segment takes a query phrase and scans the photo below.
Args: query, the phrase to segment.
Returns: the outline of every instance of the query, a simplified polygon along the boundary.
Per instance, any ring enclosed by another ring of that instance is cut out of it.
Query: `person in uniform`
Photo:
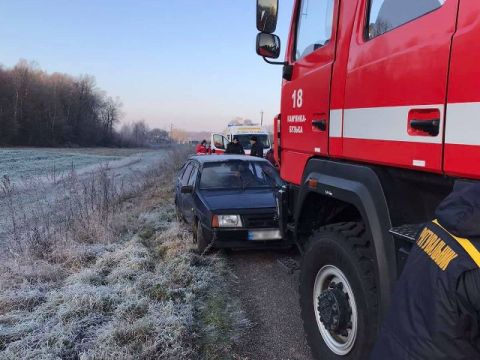
[[[234,136],[233,139],[233,141],[228,144],[226,149],[225,154],[246,154],[242,145],[239,141],[238,137]]]
[[[263,148],[262,144],[258,142],[258,138],[256,136],[252,136],[250,139],[251,147],[251,151],[250,155],[252,156],[261,157],[263,158]]]
[[[439,205],[435,212],[437,218],[427,225],[419,234],[395,289],[391,303],[371,356],[372,360],[420,359],[437,360],[467,360],[480,359],[480,196],[480,184],[466,186],[453,192]]]

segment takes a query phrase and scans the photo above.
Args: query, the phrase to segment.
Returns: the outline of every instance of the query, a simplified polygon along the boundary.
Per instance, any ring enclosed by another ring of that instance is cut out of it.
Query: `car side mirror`
[[[257,34],[256,46],[256,50],[257,54],[263,57],[275,59],[279,57],[281,48],[280,39],[277,35],[274,34],[262,33]]]
[[[193,193],[193,186],[189,185],[185,185],[187,186],[182,186],[181,189],[181,193],[185,194],[189,193]]]
[[[278,0],[257,0],[257,9],[256,24],[258,31],[269,34],[274,32],[276,28],[278,15]]]

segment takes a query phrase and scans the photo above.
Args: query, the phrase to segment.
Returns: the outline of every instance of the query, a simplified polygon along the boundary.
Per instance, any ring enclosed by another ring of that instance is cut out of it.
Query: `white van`
[[[264,155],[271,149],[271,144],[269,134],[266,129],[258,125],[229,125],[222,134],[216,133],[211,134],[211,149],[216,151],[214,153],[224,153],[229,142],[233,141],[233,137],[237,137],[242,145],[247,155],[249,155],[251,147],[250,140],[252,136],[257,136],[257,141],[263,145]]]

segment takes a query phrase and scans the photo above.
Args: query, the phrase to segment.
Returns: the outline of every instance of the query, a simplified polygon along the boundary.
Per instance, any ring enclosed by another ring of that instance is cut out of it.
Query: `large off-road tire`
[[[355,222],[328,225],[313,233],[306,247],[306,251],[302,260],[299,289],[301,314],[308,343],[316,359],[327,360],[353,359],[358,360],[368,359],[375,340],[379,320],[378,307],[377,277],[374,263],[373,248],[365,233],[364,224]]]

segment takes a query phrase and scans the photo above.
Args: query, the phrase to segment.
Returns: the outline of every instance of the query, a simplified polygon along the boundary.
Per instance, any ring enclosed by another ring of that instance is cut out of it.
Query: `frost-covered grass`
[[[98,181],[88,183],[93,187],[85,188],[86,194],[69,194],[78,208],[78,213],[66,217],[69,223],[42,224],[30,229],[12,244],[13,251],[0,264],[0,359],[232,359],[231,347],[248,324],[238,301],[229,294],[230,273],[221,256],[200,257],[192,249],[191,234],[175,221],[172,200],[172,175],[183,155],[171,152],[169,159],[138,175],[143,178],[142,185],[124,194],[100,188],[112,183],[97,173]]]
[[[25,233],[18,224],[27,224],[31,229],[38,218],[44,223],[49,219],[49,224],[53,221],[66,221],[65,217],[69,216],[67,209],[77,215],[78,209],[77,203],[84,204],[88,201],[103,202],[100,195],[107,190],[110,202],[110,194],[124,195],[129,192],[135,192],[144,185],[145,175],[153,167],[164,159],[167,150],[147,151],[139,149],[74,149],[81,153],[122,154],[127,156],[119,158],[114,156],[92,156],[93,163],[89,165],[85,162],[77,167],[71,166],[64,171],[57,167],[52,167],[33,160],[17,164],[24,167],[24,171],[16,171],[15,166],[5,165],[0,160],[0,166],[7,170],[7,174],[0,173],[0,247],[4,245],[7,233],[20,231]],[[62,153],[58,156],[65,158],[68,153]],[[36,171],[44,175],[33,175]],[[77,155],[72,155],[77,159],[82,158]],[[52,150],[41,150],[47,153]]]
[[[0,148],[0,176],[7,175],[12,179],[28,177],[33,177],[56,173],[58,177],[63,173],[71,171],[73,169],[77,170],[85,166],[117,160],[123,156],[117,155],[105,155],[94,153],[86,153],[70,151],[65,149],[42,149],[38,148],[24,149],[18,149],[12,148],[4,149]]]
[[[154,150],[130,148],[0,148],[0,177],[6,175],[12,180],[25,179],[41,176],[46,176],[59,178],[63,175],[73,170],[77,171],[83,168],[98,164],[112,163],[118,160],[137,155],[152,152]]]

